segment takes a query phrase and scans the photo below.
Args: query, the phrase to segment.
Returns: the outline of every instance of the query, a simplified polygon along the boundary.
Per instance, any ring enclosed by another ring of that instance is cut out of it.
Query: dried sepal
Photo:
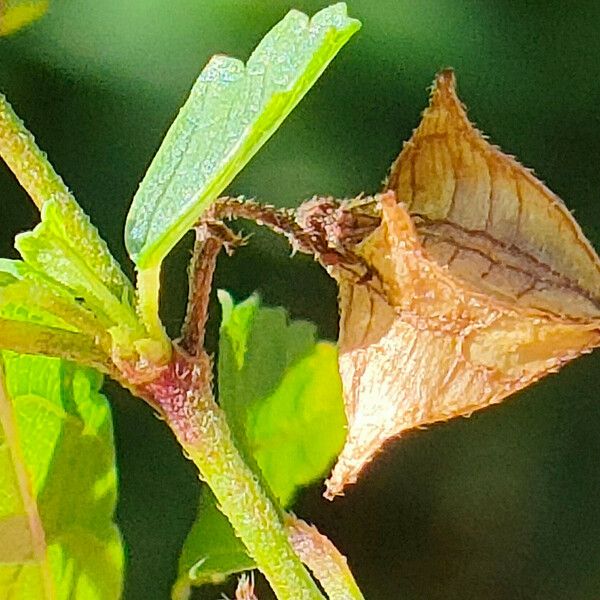
[[[255,594],[254,589],[254,578],[253,573],[249,574],[245,573],[240,576],[236,590],[235,595],[235,600],[258,600]]]
[[[348,566],[346,558],[325,535],[321,534],[315,526],[309,524],[293,515],[287,515],[285,521],[290,542],[295,551],[317,580],[329,598],[333,599],[337,598],[351,600],[363,600],[363,596],[356,583]]]
[[[563,203],[528,171],[487,142],[469,122],[455,93],[453,73],[443,72],[436,81],[429,110],[391,170],[387,193],[379,197],[382,224],[353,250],[369,269],[370,275],[358,281],[341,268],[329,268],[340,288],[340,365],[349,430],[345,446],[327,484],[326,497],[332,498],[357,479],[359,472],[387,440],[413,428],[464,415],[497,402],[559,368],[568,361],[600,345],[600,260]]]
[[[493,145],[469,122],[465,109],[456,95],[454,73],[448,69],[439,74],[435,81],[430,103],[419,125],[393,165],[386,188],[395,191],[399,202],[405,203],[414,220],[428,254],[442,264],[447,264],[451,272],[473,283],[481,290],[524,306],[543,309],[561,315],[586,318],[600,315],[600,263],[597,255],[564,203],[527,169]]]

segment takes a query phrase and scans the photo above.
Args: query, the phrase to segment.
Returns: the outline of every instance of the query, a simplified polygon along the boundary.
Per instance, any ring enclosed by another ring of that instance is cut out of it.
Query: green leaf
[[[219,344],[218,375],[219,402],[225,411],[241,451],[247,456],[254,456],[247,431],[248,415],[253,409],[276,391],[286,371],[292,364],[312,351],[315,344],[316,329],[313,324],[303,321],[289,322],[287,312],[282,308],[261,308],[259,298],[255,295],[235,307],[229,293],[219,290],[218,294],[223,310]]]
[[[6,270],[0,277],[0,283],[4,288],[4,300],[0,299],[0,307],[5,313],[16,307],[20,325],[29,320],[37,321],[41,310],[47,322],[50,313],[57,317],[59,323],[49,323],[57,329],[72,330],[69,324],[95,340],[109,354],[118,354],[124,358],[134,358],[137,352],[147,363],[156,344],[148,339],[148,333],[136,313],[134,290],[98,233],[36,143],[33,137],[0,93],[0,154],[41,211],[41,223],[32,231],[17,236],[15,244],[26,264],[3,265],[0,270]],[[17,304],[30,293],[25,311]],[[11,276],[23,282],[18,285],[11,285]],[[23,345],[17,345],[15,349],[23,350]],[[56,337],[53,331],[48,339]]]
[[[31,354],[43,354],[68,358],[104,371],[109,371],[110,359],[111,339],[93,314],[75,301],[69,292],[49,279],[34,271],[23,262],[0,259],[0,348]]]
[[[26,322],[15,319],[7,319],[0,317],[0,349],[11,350],[22,353],[49,356],[56,356],[77,362],[97,369],[106,373],[113,373],[107,354],[97,345],[95,340],[84,335],[61,329],[38,324],[34,322]]]
[[[112,520],[116,499],[116,475],[111,416],[107,401],[99,392],[103,378],[94,371],[78,367],[60,359],[26,356],[3,351],[2,356],[3,370],[0,374],[0,588],[7,598],[18,600],[58,600],[76,598],[91,600],[112,600],[119,597],[122,585],[123,549],[118,531]]]
[[[68,290],[35,271],[22,261],[0,259],[0,317],[26,322],[32,322],[70,331],[84,333],[93,338],[102,335],[104,330],[95,315],[76,301]]]
[[[227,292],[219,291],[223,315],[219,348],[218,373],[220,403],[226,412],[240,450],[260,469],[260,474],[283,507],[289,506],[299,488],[314,481],[326,473],[343,445],[346,425],[337,360],[337,351],[333,344],[315,341],[316,330],[311,323],[290,320],[282,308],[262,308],[256,295],[235,306]],[[189,586],[217,581],[232,573],[248,569],[248,557],[225,517],[217,509],[209,492],[203,492],[197,519],[187,539],[180,559],[179,574],[173,593],[173,598],[185,598]]]
[[[253,405],[249,410],[246,433],[251,450],[265,478],[283,506],[289,506],[298,488],[311,483],[328,471],[332,462],[341,450],[345,437],[346,420],[343,412],[342,393],[337,362],[337,349],[332,343],[319,342],[315,345],[311,352],[288,369],[273,393]]]
[[[132,259],[141,270],[159,265],[167,254],[275,131],[315,82],[346,41],[359,29],[361,23],[347,17],[345,4],[340,3],[323,10],[310,19],[303,13],[293,10],[265,36],[245,65],[241,61],[225,56],[216,56],[211,59],[196,81],[186,102],[166,135],[133,200],[126,226],[126,244]]]
[[[56,283],[58,287],[68,291],[72,300],[80,299],[86,308],[95,315],[104,328],[119,327],[130,332],[133,337],[142,338],[144,333],[133,308],[134,290],[89,219],[75,201],[67,197],[59,199],[51,199],[44,202],[41,211],[41,223],[32,231],[17,235],[15,244],[26,264],[41,277]]]
[[[0,0],[0,35],[7,35],[15,32],[42,16],[47,11],[49,3],[48,0]]]
[[[249,558],[241,541],[236,537],[228,520],[217,508],[215,498],[208,486],[203,486],[201,492],[198,513],[199,517],[193,525],[184,543],[179,562],[179,568],[180,574],[172,592],[172,599],[183,600],[189,597],[190,585],[200,585],[206,583],[219,583],[225,580],[229,575],[245,570],[250,570],[255,566],[253,560]]]

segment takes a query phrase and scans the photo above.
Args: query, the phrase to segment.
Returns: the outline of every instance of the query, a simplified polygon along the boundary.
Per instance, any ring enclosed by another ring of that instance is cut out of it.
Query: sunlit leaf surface
[[[239,60],[220,55],[213,57],[195,83],[188,99],[173,123],[147,172],[133,201],[126,225],[126,243],[131,257],[139,268],[148,268],[158,265],[177,242],[274,132],[311,87],[343,45],[359,27],[359,22],[347,17],[345,4],[340,3],[319,12],[312,19],[294,9],[264,37],[245,65]]]
[[[46,199],[41,208],[41,222],[33,230],[16,235],[15,245],[24,262],[0,260],[0,316],[22,321],[21,331],[26,332],[25,321],[35,322],[40,315],[45,318],[52,315],[53,321],[44,323],[56,329],[46,336],[38,331],[35,345],[19,344],[0,342],[3,347],[27,353],[40,353],[74,359],[106,372],[116,371],[110,357],[135,355],[137,342],[146,338],[147,334],[136,313],[133,287],[84,212],[71,196]],[[77,332],[79,336],[64,336],[58,330]],[[68,353],[69,345],[80,348],[82,352]]]
[[[7,35],[15,32],[42,16],[48,10],[49,0],[0,0],[0,35]]]
[[[101,377],[96,373],[57,359],[27,356],[4,352],[2,356],[3,370],[0,380],[0,586],[4,598],[19,600],[56,600],[74,598],[94,600],[114,600],[120,596],[122,582],[123,550],[119,533],[112,520],[116,501],[116,479],[111,416],[107,401],[99,392]]]
[[[35,354],[58,355],[70,358],[105,371],[109,370],[110,338],[94,314],[87,310],[77,302],[69,291],[47,277],[37,272],[22,261],[0,259],[0,348]]]
[[[600,260],[563,203],[527,170],[487,142],[470,124],[454,90],[454,74],[445,71],[437,79],[430,106],[420,125],[392,168],[388,193],[379,198],[382,224],[355,249],[370,270],[369,280],[355,281],[342,268],[334,272],[340,287],[340,364],[349,429],[346,445],[328,482],[328,498],[342,492],[387,440],[409,429],[469,413],[500,401],[600,344]]]
[[[46,335],[47,340],[39,339],[29,348],[26,343],[11,345],[6,341],[10,336],[3,325],[1,346],[28,353],[41,353],[82,360],[81,354],[65,353],[65,343],[54,344],[60,330],[87,336],[86,343],[103,355],[135,355],[135,343],[147,335],[136,313],[133,287],[108,249],[106,244],[38,146],[30,133],[4,97],[0,97],[1,155],[41,212],[41,222],[33,230],[16,235],[15,245],[24,262],[0,260],[0,311],[5,318],[21,322],[20,329],[26,331],[25,322],[35,323],[41,315],[45,315],[46,325],[55,329]],[[106,343],[109,335],[116,343]],[[14,323],[3,323],[14,330]],[[84,359],[85,364],[98,364]]]
[[[106,327],[117,325],[128,326],[134,330],[139,327],[133,309],[133,288],[110,253],[106,245],[81,209],[73,199],[50,199],[43,204],[41,211],[42,222],[32,231],[17,235],[15,244],[22,257],[31,268],[62,285],[75,296],[82,298],[91,311],[98,316]]]
[[[289,506],[299,488],[317,479],[325,473],[342,446],[345,432],[341,385],[337,368],[337,351],[331,343],[316,342],[314,325],[300,321],[289,321],[286,312],[279,308],[261,308],[257,296],[235,305],[228,294],[219,292],[223,310],[219,357],[219,385],[220,403],[226,411],[238,443],[257,465],[262,476],[283,506]],[[251,566],[242,546],[226,519],[213,505],[214,501],[208,492],[203,492],[198,518],[185,544],[180,563],[180,575],[173,595],[184,598],[187,587],[217,580]]]

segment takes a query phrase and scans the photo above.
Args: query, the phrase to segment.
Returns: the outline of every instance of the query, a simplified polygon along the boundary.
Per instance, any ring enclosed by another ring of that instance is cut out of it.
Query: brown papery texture
[[[407,430],[467,414],[497,402],[559,368],[568,361],[600,345],[600,260],[563,203],[526,169],[488,143],[470,123],[455,92],[454,75],[447,70],[437,77],[429,108],[392,168],[386,193],[376,198],[383,218],[379,227],[353,250],[366,264],[370,275],[358,280],[341,267],[329,268],[339,285],[340,313],[340,366],[348,424],[347,442],[327,483],[326,498],[340,494],[347,484],[355,482],[363,466],[371,460],[385,442]]]
[[[254,579],[252,574],[243,574],[239,579],[235,594],[235,600],[258,600],[258,599],[254,592]]]

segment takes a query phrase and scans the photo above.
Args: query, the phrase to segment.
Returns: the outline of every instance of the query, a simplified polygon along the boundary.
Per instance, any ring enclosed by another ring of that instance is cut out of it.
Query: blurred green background
[[[496,408],[408,435],[390,445],[346,496],[330,504],[320,498],[320,486],[306,490],[295,510],[326,532],[346,555],[368,600],[407,599],[600,599],[600,409],[597,390],[600,352],[581,359]],[[505,2],[454,0],[348,0],[350,13],[363,21],[363,27],[281,129],[232,185],[231,190],[280,205],[293,205],[315,193],[348,196],[377,190],[393,158],[418,122],[434,72],[447,65],[456,68],[460,92],[473,120],[498,144],[532,168],[564,199],[596,247],[600,246],[600,79],[600,2]],[[325,5],[314,1],[154,0],[55,0],[48,15],[25,31],[0,41],[0,85],[130,273],[121,234],[131,196],[197,73],[212,53],[222,52],[245,58],[261,36],[293,6],[312,13]],[[194,516],[199,486],[190,463],[183,458],[165,427],[147,408],[111,383],[106,384],[115,416],[121,495],[117,516],[129,551],[125,600],[164,600],[175,575],[178,550]],[[323,337],[336,338],[335,286],[309,258],[289,259],[286,244],[262,231],[232,259],[221,259],[215,285],[229,289],[239,300],[257,289],[267,304],[287,306],[293,316],[315,320]],[[0,252],[13,257],[12,236],[37,222],[33,206],[2,165],[0,169]],[[186,238],[169,259],[165,272],[164,320],[175,335],[184,310],[186,261],[191,241]],[[221,588],[198,592],[195,598],[217,599]],[[208,345],[214,350],[217,319],[212,319]]]

